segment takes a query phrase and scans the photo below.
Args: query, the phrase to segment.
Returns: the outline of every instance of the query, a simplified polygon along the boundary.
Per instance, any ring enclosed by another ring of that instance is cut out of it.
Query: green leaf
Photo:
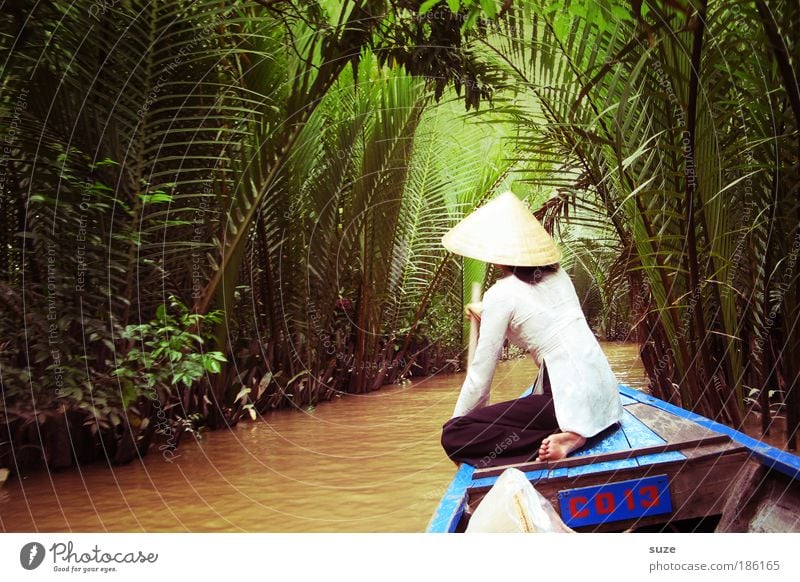
[[[481,7],[489,18],[495,18],[497,14],[496,4],[495,0],[480,0]]]
[[[169,203],[173,200],[172,196],[161,191],[158,191],[151,194],[139,194],[139,198],[141,199],[144,204],[152,204]]]
[[[420,7],[419,11],[419,15],[423,15],[430,11],[432,8],[441,2],[441,0],[425,0]]]
[[[136,387],[132,384],[128,384],[127,386],[123,386],[122,395],[122,401],[123,409],[127,410],[131,403],[135,401],[138,397],[139,393]]]
[[[108,192],[113,192],[112,188],[101,182],[95,181],[92,186],[93,190],[97,191]],[[119,200],[114,201],[121,206],[127,211],[129,210],[127,206],[123,202]]]
[[[572,18],[570,14],[566,12],[561,12],[556,16],[553,27],[557,37],[562,40],[565,40],[572,26]]]
[[[630,20],[630,13],[629,9],[623,6],[615,4],[611,6],[611,15],[614,20]],[[643,3],[643,16],[645,15],[644,10],[645,6]]]
[[[447,3],[450,9],[453,13],[457,13],[459,11],[461,3],[460,0],[447,0]]]
[[[110,166],[118,166],[119,163],[109,158],[104,159],[88,166],[93,169],[101,167]]]
[[[203,355],[202,360],[203,366],[206,371],[213,373],[218,373],[221,371],[221,367],[220,363],[215,359],[208,356],[210,355]]]
[[[471,30],[480,17],[480,11],[472,11],[469,15],[464,23],[461,28],[461,33]]]

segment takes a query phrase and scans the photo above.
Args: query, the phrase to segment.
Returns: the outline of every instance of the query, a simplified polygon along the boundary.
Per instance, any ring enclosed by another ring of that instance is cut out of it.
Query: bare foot
[[[540,447],[538,456],[536,461],[556,461],[564,458],[570,453],[584,445],[586,442],[586,438],[572,432],[564,432],[551,435],[544,439]]]

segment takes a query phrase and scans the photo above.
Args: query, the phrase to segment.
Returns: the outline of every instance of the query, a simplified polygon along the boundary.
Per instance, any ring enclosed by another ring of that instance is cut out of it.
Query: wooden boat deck
[[[781,472],[793,480],[800,478],[800,458],[769,446],[730,428],[625,386],[619,386],[625,413],[620,425],[607,430],[593,438],[581,449],[566,459],[550,463],[534,462],[499,467],[477,468],[467,465],[461,466],[430,523],[428,531],[463,531],[471,513],[504,470],[510,466],[519,469],[564,517],[568,497],[581,488],[614,487],[622,483],[658,482],[669,495],[670,510],[668,514],[647,514],[623,520],[624,510],[611,519],[588,525],[572,525],[577,531],[619,531],[656,524],[666,524],[724,514],[728,500],[736,497],[736,488],[752,480],[752,461]]]

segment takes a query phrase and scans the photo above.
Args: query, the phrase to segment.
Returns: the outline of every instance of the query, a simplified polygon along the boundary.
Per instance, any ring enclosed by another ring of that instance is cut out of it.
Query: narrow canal
[[[196,442],[184,437],[175,463],[168,463],[154,450],[143,461],[112,469],[99,465],[54,474],[40,473],[23,480],[13,479],[0,490],[0,531],[128,532],[153,531],[182,532],[422,532],[454,471],[454,465],[444,456],[439,443],[441,426],[451,415],[464,375],[440,375],[399,386],[389,386],[368,395],[354,395],[322,404],[312,411],[277,410],[251,422],[243,422],[231,431],[204,432]],[[492,402],[514,398],[534,379],[536,368],[530,358],[501,362],[494,377]],[[644,387],[644,376],[635,345],[608,343],[602,345],[620,382],[639,388]]]

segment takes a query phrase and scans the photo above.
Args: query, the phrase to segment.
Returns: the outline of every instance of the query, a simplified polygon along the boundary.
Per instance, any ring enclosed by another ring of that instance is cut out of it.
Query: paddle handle
[[[472,363],[477,345],[479,332],[479,321],[470,312],[469,317],[469,336],[467,362],[467,370]],[[471,303],[477,303],[481,301],[481,290],[482,286],[480,282],[476,281],[472,283],[471,294]]]

